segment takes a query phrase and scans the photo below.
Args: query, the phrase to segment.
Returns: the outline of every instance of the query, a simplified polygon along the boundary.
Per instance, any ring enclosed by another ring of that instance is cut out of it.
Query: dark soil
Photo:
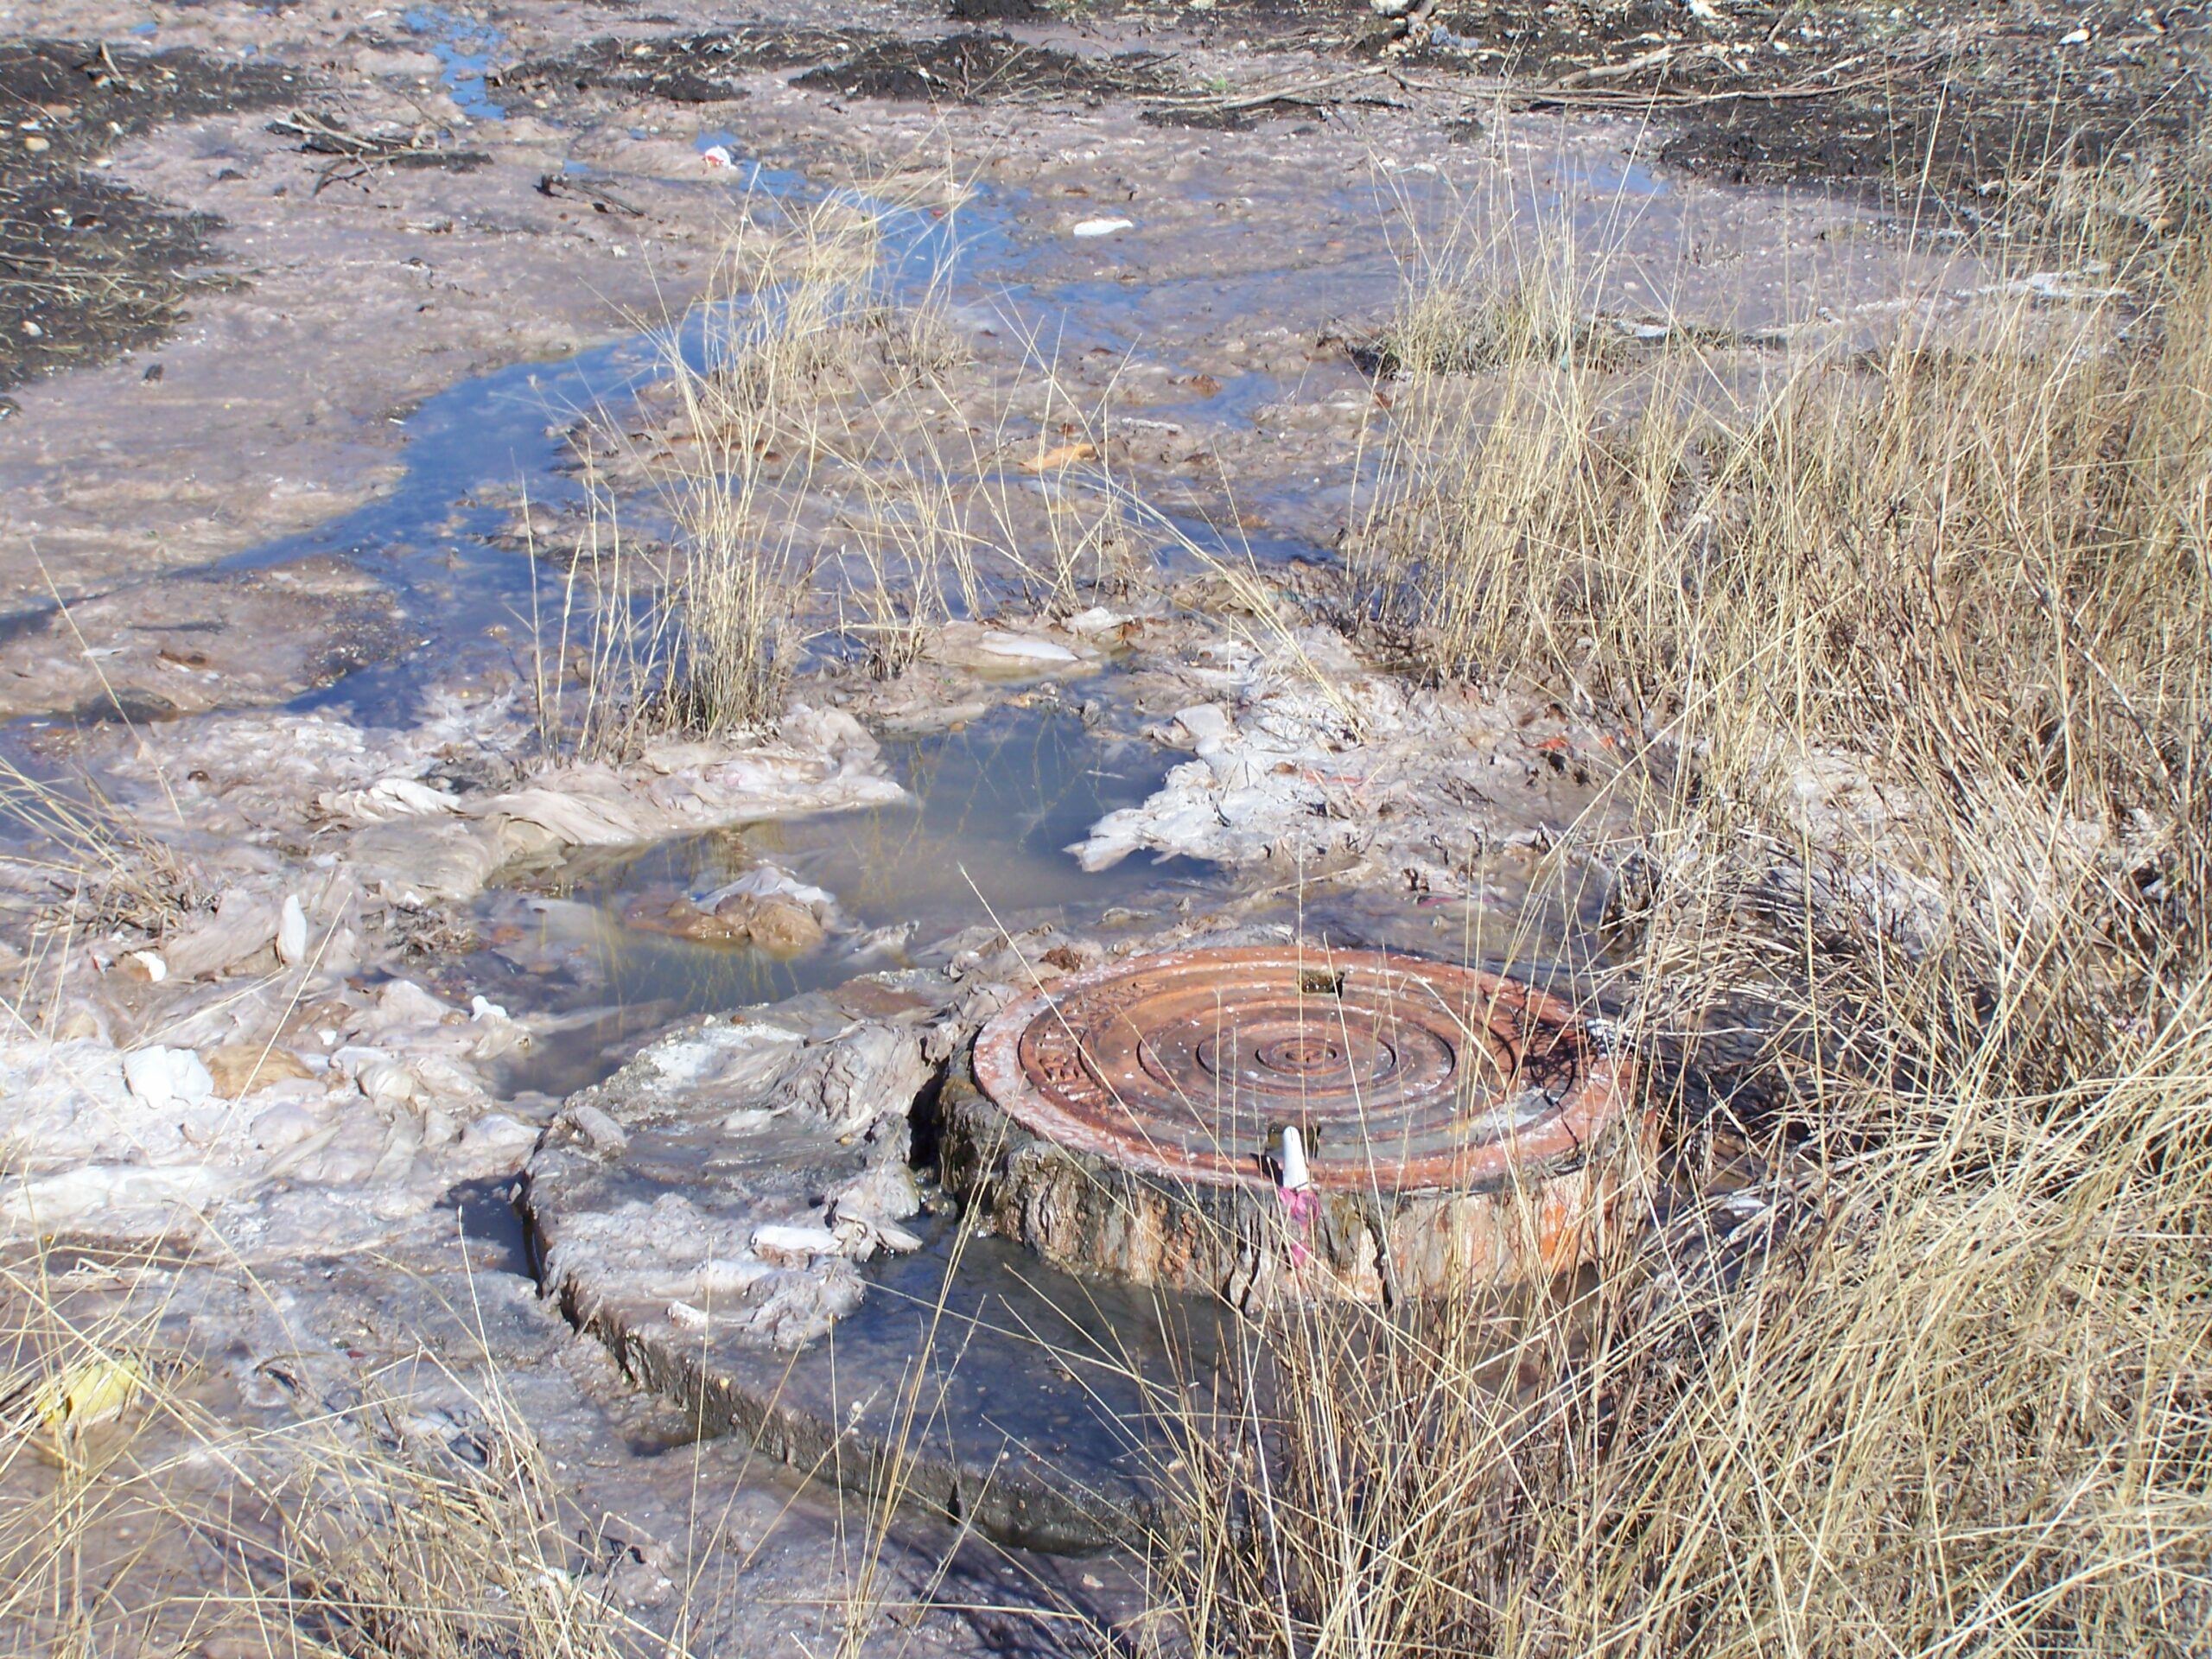
[[[1051,21],[1052,13],[1035,0],[953,0],[944,15],[949,21],[963,22],[1036,23]]]
[[[758,72],[822,63],[861,51],[883,38],[871,30],[830,30],[773,23],[656,38],[600,38],[563,55],[528,60],[486,76],[487,89],[522,97],[542,92],[609,92],[647,96],[680,103],[726,102],[747,96],[738,78]]]
[[[1155,95],[1175,89],[1155,55],[1140,53],[1096,60],[999,35],[965,33],[934,40],[884,39],[838,64],[821,67],[798,77],[793,85],[854,97],[912,102],[980,103],[1035,96],[1070,96],[1096,99],[1115,95]]]
[[[1444,0],[1408,60],[1505,76],[1513,101],[1538,107],[1609,109],[1681,123],[1661,159],[1683,170],[1741,184],[1830,182],[1874,186],[1895,196],[1935,201],[1970,219],[2033,196],[2058,165],[2139,164],[2177,153],[2196,130],[2212,91],[2212,35],[2203,5],[2132,10],[2120,6],[2049,7],[1999,0],[1891,10],[1875,4],[1721,4],[1707,21],[1669,0],[1603,3],[1457,5]]]
[[[1287,99],[1270,99],[1256,103],[1228,107],[1206,104],[1173,104],[1147,107],[1139,111],[1139,121],[1148,125],[1213,130],[1243,131],[1253,129],[1263,119],[1311,118],[1315,112],[1313,105]]]
[[[2053,168],[2134,164],[2178,153],[2196,130],[2212,90],[2212,35],[2200,14],[2191,20],[2171,12],[2162,33],[2128,20],[2075,48],[2060,48],[2063,28],[2010,15],[1969,17],[1948,34],[1915,38],[1870,74],[1855,68],[1834,75],[1846,84],[1834,92],[1795,99],[1745,98],[1695,117],[1661,154],[1669,164],[1736,182],[1771,183],[1802,179],[1876,180],[1900,195],[1926,194],[1973,214],[2038,191]]]
[[[2212,102],[2212,5],[2057,4],[2056,0],[1926,0],[1897,8],[1872,0],[1715,0],[1702,17],[1683,0],[1445,0],[1421,16],[1383,20],[1363,0],[1217,0],[1205,13],[1178,12],[1177,22],[1217,44],[1246,39],[1401,63],[1417,72],[1459,71],[1492,81],[1510,105],[1626,113],[1671,131],[1662,159],[1685,171],[1740,184],[1837,184],[1942,207],[1968,220],[2038,207],[2058,167],[2092,165],[2179,178],[2177,160],[2194,139]],[[1092,10],[1146,15],[1142,0],[1094,0]]]
[[[63,369],[95,364],[163,337],[177,325],[189,295],[226,282],[204,269],[219,257],[211,239],[221,222],[209,215],[182,213],[105,179],[88,164],[127,138],[165,122],[290,101],[302,92],[293,74],[274,65],[227,64],[188,51],[150,56],[80,41],[35,40],[0,44],[0,106],[8,113],[0,147],[0,389]]]

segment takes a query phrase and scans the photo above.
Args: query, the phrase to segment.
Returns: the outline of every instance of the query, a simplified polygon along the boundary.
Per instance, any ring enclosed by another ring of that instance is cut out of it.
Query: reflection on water
[[[508,887],[488,897],[481,919],[486,950],[474,966],[486,995],[539,1010],[609,1007],[604,1018],[553,1033],[538,1045],[517,1085],[565,1090],[605,1073],[612,1061],[600,1052],[688,1014],[774,1001],[927,957],[928,947],[973,925],[995,925],[1013,930],[1052,921],[1096,927],[1114,911],[1137,924],[1226,888],[1211,866],[1197,861],[1131,859],[1108,871],[1086,874],[1065,849],[1103,816],[1150,795],[1176,759],[1144,742],[1094,735],[1073,715],[1049,708],[1014,708],[949,734],[885,740],[885,760],[911,799],[865,811],[768,822],[639,849],[582,853],[551,868],[509,877]],[[743,944],[701,943],[625,921],[695,901],[765,864],[835,897],[830,937],[817,949],[787,957]]]

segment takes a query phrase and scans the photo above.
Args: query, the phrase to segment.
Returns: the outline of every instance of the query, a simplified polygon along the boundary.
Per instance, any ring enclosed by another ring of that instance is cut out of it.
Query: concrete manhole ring
[[[1630,1069],[1559,996],[1481,969],[1399,955],[1278,947],[1187,950],[1120,962],[1058,982],[1001,1011],[977,1037],[972,1090],[951,1090],[944,1116],[948,1180],[997,1229],[1069,1265],[1246,1296],[1281,1278],[1269,1236],[1288,1221],[1302,1232],[1288,1249],[1302,1290],[1368,1295],[1440,1290],[1452,1281],[1525,1279],[1573,1264],[1611,1198],[1590,1154],[1629,1128]],[[1311,1172],[1309,1195],[1294,1199],[1277,1190],[1283,1129],[1299,1129]]]

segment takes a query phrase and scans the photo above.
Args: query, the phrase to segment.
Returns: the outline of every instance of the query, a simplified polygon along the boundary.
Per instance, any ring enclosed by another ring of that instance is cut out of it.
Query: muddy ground
[[[2200,143],[2212,30],[2201,7],[1303,4],[806,4],[743,19],[696,3],[360,6],[0,3],[0,691],[13,806],[0,923],[15,991],[0,1156],[11,1271],[35,1358],[82,1339],[174,1363],[171,1403],[100,1427],[150,1471],[193,1434],[343,1420],[379,1389],[411,1399],[393,1436],[275,1453],[258,1494],[328,1474],[317,1458],[476,1460],[511,1400],[550,1471],[550,1572],[565,1590],[711,1652],[830,1640],[877,1620],[954,1652],[1141,1643],[1141,1568],[1019,1510],[1074,1463],[1119,1471],[1128,1445],[1073,1430],[1018,1346],[985,1351],[1033,1414],[1002,1491],[974,1436],[1015,1407],[947,1408],[935,1470],[954,1492],[883,1529],[838,1493],[839,1459],[878,1445],[957,1223],[927,1179],[927,1101],[1009,986],[1170,944],[1274,942],[1302,931],[1570,973],[1599,944],[1621,747],[1586,706],[1408,684],[1342,607],[1338,551],[1391,388],[1391,321],[1407,264],[1440,246],[1501,293],[1571,253],[1580,341],[1619,357],[1689,338],[1752,385],[1807,340],[1882,344],[1901,326],[1961,327],[2015,278],[1976,237],[1987,223],[2100,212],[2157,234],[2190,214],[2180,161]],[[691,442],[658,354],[746,224],[777,234],[842,191],[881,204],[893,310],[932,293],[931,395],[905,400],[913,339],[821,392],[849,433],[895,402],[898,437],[1003,488],[977,617],[920,629],[905,653],[855,624],[858,556],[918,508],[779,481],[818,588],[800,615],[812,652],[774,719],[722,741],[657,741],[601,766],[545,748],[546,610],[594,530],[588,467],[647,549],[670,538],[665,467]],[[107,1635],[233,1652],[267,1608],[206,1628],[186,1593],[229,1571],[224,1552],[140,1553],[159,1503],[99,1520]],[[674,1408],[718,1294],[750,1299],[711,1426],[752,1431],[760,1456]],[[1059,1306],[1012,1257],[987,1261],[972,1313]],[[700,1128],[739,1173],[690,1192],[671,1172]],[[771,1379],[799,1352],[828,1379],[794,1416]],[[22,1514],[53,1497],[53,1462],[0,1469]],[[79,1612],[47,1599],[10,1629],[27,1652]],[[2094,272],[2035,275],[2031,302],[2062,308]],[[1125,1340],[1144,1312],[1096,1308],[1083,1341]],[[281,1503],[226,1522],[265,1545]]]

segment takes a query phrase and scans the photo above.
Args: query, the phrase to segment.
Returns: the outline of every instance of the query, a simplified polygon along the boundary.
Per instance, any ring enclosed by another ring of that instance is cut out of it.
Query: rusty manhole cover
[[[1382,952],[1319,952],[1290,946],[1179,951],[1125,962],[1064,980],[1006,1008],[986,1027],[976,1044],[976,1078],[1001,1110],[1036,1137],[1125,1169],[1210,1186],[1267,1187],[1272,1179],[1262,1154],[1271,1133],[1290,1125],[1300,1129],[1319,1192],[1411,1194],[1484,1189],[1577,1159],[1623,1111],[1624,1076],[1564,1001],[1535,988],[1479,970]]]

